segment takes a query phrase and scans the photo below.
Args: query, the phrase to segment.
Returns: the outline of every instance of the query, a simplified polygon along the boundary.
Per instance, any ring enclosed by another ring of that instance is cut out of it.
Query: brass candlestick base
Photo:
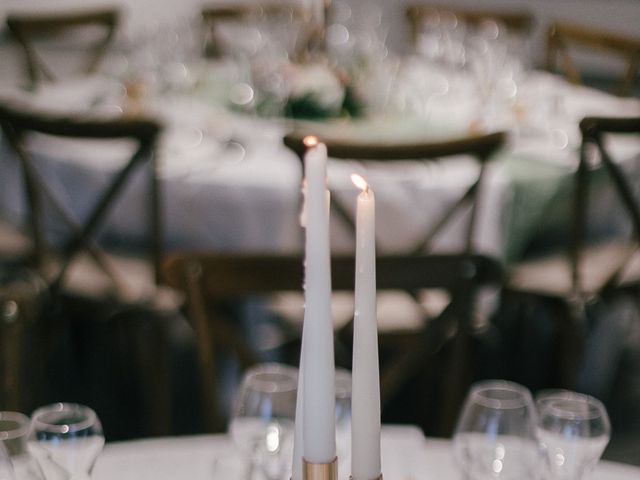
[[[337,456],[332,462],[328,463],[315,464],[308,462],[303,458],[303,480],[338,480],[337,471]]]

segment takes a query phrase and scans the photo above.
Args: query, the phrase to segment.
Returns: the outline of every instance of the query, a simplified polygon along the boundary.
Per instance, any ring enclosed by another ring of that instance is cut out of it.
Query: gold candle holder
[[[328,463],[324,463],[316,464],[308,462],[303,458],[303,480],[338,480],[337,471],[337,456],[334,460]]]

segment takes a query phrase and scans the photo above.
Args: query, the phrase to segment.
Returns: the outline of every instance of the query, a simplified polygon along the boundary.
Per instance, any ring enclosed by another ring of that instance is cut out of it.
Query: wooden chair
[[[289,3],[258,2],[254,3],[243,3],[235,5],[220,5],[206,6],[202,8],[201,14],[205,32],[205,56],[218,57],[223,55],[222,41],[217,30],[218,25],[225,23],[234,23],[257,22],[269,19],[279,19],[283,21],[282,28],[290,28],[290,24],[299,23],[301,28],[300,38],[297,39],[294,49],[294,57],[303,56],[314,40],[317,34],[315,30],[305,31],[311,18],[311,12],[298,3]]]
[[[638,71],[640,67],[640,39],[608,31],[561,22],[555,22],[549,26],[547,32],[546,61],[547,69],[553,72],[560,72],[572,83],[581,84],[583,80],[580,70],[572,57],[571,50],[580,49],[604,56],[612,56],[623,61],[626,66],[624,74],[617,84],[615,93],[619,95],[631,95],[638,86]]]
[[[221,301],[284,291],[302,292],[303,282],[303,258],[299,255],[237,254],[219,254],[203,252],[179,252],[169,256],[164,266],[165,281],[171,286],[184,292],[187,300],[188,313],[196,334],[203,403],[209,429],[216,431],[225,428],[219,403],[217,354],[225,350],[231,351],[244,369],[256,362],[258,357],[240,331],[237,319],[229,318],[220,307]],[[377,257],[377,286],[379,290],[416,290],[435,287],[444,289],[450,293],[451,301],[447,309],[436,319],[425,323],[421,331],[414,338],[414,348],[404,350],[402,354],[384,363],[381,375],[382,403],[386,404],[428,364],[427,359],[442,347],[443,333],[456,325],[462,332],[470,320],[476,291],[481,285],[500,284],[502,271],[500,265],[492,259],[477,255],[444,255],[386,256]],[[441,419],[443,428],[450,430],[469,378],[465,374],[463,363],[453,362],[448,365],[447,376],[449,380],[442,392],[444,413]],[[354,286],[355,259],[342,256],[332,258],[332,287],[334,291],[352,291]],[[467,339],[465,335],[459,335],[452,343],[456,358],[461,362]]]
[[[640,244],[640,207],[637,202],[631,182],[609,152],[607,140],[610,135],[640,136],[640,118],[605,118],[587,117],[580,122],[582,137],[579,166],[575,174],[574,200],[571,214],[572,218],[571,237],[567,251],[541,257],[514,265],[509,271],[504,293],[533,301],[541,301],[550,306],[555,313],[555,321],[557,332],[557,346],[556,361],[558,374],[555,380],[559,387],[574,388],[587,330],[585,314],[585,305],[599,298],[605,298],[621,290],[630,289],[636,292],[640,281],[640,256],[637,251]],[[606,173],[610,184],[620,201],[622,210],[630,222],[633,232],[631,239],[616,237],[588,243],[586,235],[589,218],[588,211],[591,171],[595,168]],[[594,168],[594,157],[600,161]],[[640,148],[635,159],[640,155]]]
[[[410,25],[412,43],[416,46],[421,29],[426,20],[434,17],[438,18],[444,14],[452,15],[469,26],[476,27],[487,21],[493,21],[506,28],[509,33],[525,36],[530,34],[535,23],[533,15],[528,12],[520,11],[509,11],[469,8],[440,5],[433,5],[420,3],[409,5],[405,8],[406,17]]]
[[[430,223],[430,227],[410,251],[415,254],[423,253],[430,250],[434,239],[455,217],[467,208],[471,210],[465,224],[465,244],[464,253],[473,253],[474,249],[477,212],[487,165],[495,152],[503,146],[505,135],[502,131],[490,134],[439,141],[430,141],[410,143],[382,143],[337,141],[330,138],[319,138],[327,147],[329,157],[335,159],[367,161],[378,160],[388,162],[395,162],[408,160],[445,162],[461,155],[467,155],[475,159],[479,165],[478,173],[475,179],[458,200],[452,203],[450,207],[444,210],[441,216]],[[303,142],[307,132],[292,132],[284,137],[284,143],[297,154],[302,162],[306,148]],[[351,213],[332,197],[331,205],[335,213],[344,220],[354,233],[355,223]]]
[[[482,192],[487,166],[494,153],[501,148],[505,139],[505,134],[500,132],[490,134],[439,141],[429,141],[410,143],[344,141],[320,136],[320,141],[326,144],[329,157],[334,160],[355,160],[364,162],[371,161],[396,162],[409,160],[420,162],[434,161],[445,163],[466,155],[475,160],[478,166],[477,175],[463,191],[459,197],[455,199],[427,224],[427,228],[420,238],[406,251],[407,255],[422,255],[433,252],[434,245],[440,234],[448,228],[454,221],[462,219],[463,246],[451,253],[467,255],[477,253],[477,221],[479,208],[482,203]],[[409,332],[400,332],[391,330],[381,333],[381,342],[387,343],[400,351],[408,347],[402,344],[408,342],[410,346],[418,334],[410,328]],[[297,154],[302,162],[306,148],[303,142],[306,132],[300,131],[286,135],[283,142]],[[345,222],[351,232],[355,232],[355,223],[350,210],[341,205],[334,195],[330,204],[334,213]],[[410,290],[406,292],[404,303],[413,304],[416,308],[408,309],[424,313],[423,299]],[[337,330],[337,339],[346,339],[341,342],[349,345],[350,323]],[[441,434],[447,431],[445,420],[438,430]],[[393,324],[398,322],[391,320],[382,319],[383,323]],[[390,301],[396,304],[401,300],[394,296]],[[387,311],[384,301],[380,306]],[[378,241],[379,251],[382,243]],[[463,353],[456,352],[462,357]]]
[[[27,201],[32,244],[31,263],[39,271],[49,303],[39,321],[44,332],[37,337],[39,348],[52,359],[69,338],[74,312],[88,309],[95,324],[108,324],[104,331],[119,343],[111,349],[116,354],[130,359],[129,370],[140,373],[141,394],[145,400],[144,414],[149,416],[147,433],[169,434],[171,419],[171,396],[168,357],[169,330],[177,315],[177,304],[170,290],[159,284],[160,266],[163,255],[160,192],[156,171],[155,147],[163,126],[151,118],[116,118],[112,119],[72,118],[21,109],[4,104],[0,108],[0,126],[5,138],[21,167]],[[56,140],[60,155],[64,155],[64,147],[73,147],[78,142],[88,141],[95,142],[95,147],[108,149],[113,141],[124,147],[129,146],[130,158],[124,149],[122,163],[115,166],[93,198],[86,201],[83,213],[77,213],[63,199],[73,197],[73,185],[64,185],[42,171],[48,160],[32,148],[37,138],[47,141]],[[131,208],[120,203],[127,186],[132,184],[135,175],[136,186],[144,191],[142,216],[137,222],[147,228],[143,239],[135,246],[110,243],[101,236],[115,208]],[[50,236],[45,221],[56,221],[57,237]]]
[[[58,78],[50,66],[55,61],[46,62],[39,52],[44,45],[67,34],[71,34],[76,41],[87,42],[82,37],[78,40],[78,32],[97,27],[101,32],[100,38],[96,40],[92,38],[87,48],[89,55],[88,60],[81,73],[89,74],[94,72],[98,67],[115,35],[119,23],[120,15],[118,10],[113,8],[106,9],[74,11],[46,14],[8,14],[6,22],[8,28],[23,49],[28,76],[33,85],[37,84],[43,80],[53,81]]]
[[[67,118],[41,112],[27,111],[7,105],[0,105],[0,125],[22,168],[29,209],[29,218],[36,262],[45,276],[49,290],[53,293],[66,290],[100,298],[111,296],[115,299],[141,299],[146,295],[152,295],[159,276],[162,253],[162,236],[159,188],[156,173],[154,150],[162,126],[152,119],[124,119],[104,120]],[[96,201],[82,222],[63,204],[48,178],[41,173],[28,147],[29,139],[35,134],[42,134],[70,140],[131,140],[135,142],[135,151],[102,192],[96,192]],[[140,222],[148,222],[147,239],[147,259],[140,261],[135,257],[108,255],[95,239],[131,178],[141,168],[147,168],[148,198],[147,217]],[[60,246],[51,244],[44,229],[45,215],[53,211],[59,215],[62,224],[68,227],[67,237]],[[89,256],[95,265],[87,261]],[[119,272],[119,267],[124,268],[124,272]],[[100,270],[91,267],[99,266]]]

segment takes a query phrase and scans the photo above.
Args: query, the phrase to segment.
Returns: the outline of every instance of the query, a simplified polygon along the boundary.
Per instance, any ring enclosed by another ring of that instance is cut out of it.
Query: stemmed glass
[[[352,383],[352,376],[350,371],[336,367],[335,390],[336,398],[335,402],[336,406],[336,441],[337,455],[340,460],[339,471],[350,471],[351,435],[351,405]]]
[[[273,363],[259,365],[248,370],[244,377],[238,394],[229,428],[232,439],[240,451],[246,456],[248,469],[246,478],[251,479],[253,472],[257,467],[269,480],[282,480],[287,478],[291,466],[297,385],[297,369],[284,365]]]
[[[535,398],[539,416],[537,432],[540,443],[547,459],[547,475],[549,479],[557,479],[578,480],[586,478],[596,465],[610,438],[610,422],[604,405],[598,400],[590,396],[568,391],[559,390],[542,392]]]
[[[28,448],[28,438],[30,427],[30,418],[20,412],[2,411],[0,414],[0,448],[5,450],[9,463],[12,468],[16,480],[44,480],[43,474],[39,466],[35,460],[31,455]],[[0,479],[4,478],[2,472],[2,466],[0,466]]]
[[[48,480],[61,478],[68,479],[88,479],[96,460],[104,445],[104,438],[101,424],[95,412],[89,407],[71,403],[57,403],[39,408],[33,413],[31,421],[31,431],[29,439],[29,446],[39,462]]]
[[[473,385],[466,399],[456,427],[453,442],[455,457],[466,479],[532,479],[536,478],[539,451],[535,436],[536,414],[531,394],[526,388],[516,383],[505,381],[491,380],[477,383]]]

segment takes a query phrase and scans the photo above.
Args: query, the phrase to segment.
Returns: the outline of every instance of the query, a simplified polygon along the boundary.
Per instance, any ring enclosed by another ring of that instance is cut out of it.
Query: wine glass
[[[340,368],[336,368],[335,377],[335,393],[336,397],[335,401],[336,409],[336,441],[337,455],[340,460],[339,471],[350,471],[351,437],[351,412],[352,376],[350,371]]]
[[[31,431],[29,439],[29,446],[36,457],[39,461],[47,480],[62,478],[75,480],[80,479],[88,479],[96,460],[104,445],[104,437],[100,420],[94,411],[87,406],[70,403],[56,403],[37,409],[33,414],[31,420]]]
[[[536,405],[538,409],[538,425],[537,432],[540,443],[547,460],[548,478],[578,480],[586,478],[596,465],[610,438],[610,424],[607,412],[603,404],[594,397],[569,391],[558,390],[542,392],[536,397]]]
[[[524,387],[513,382],[498,380],[487,380],[473,385],[466,399],[456,427],[453,442],[455,458],[466,479],[478,480],[489,479],[533,479],[537,477],[539,452],[535,435],[536,413],[530,392]]]
[[[0,445],[7,455],[6,459],[13,470],[13,475],[16,480],[44,480],[44,476],[39,466],[28,450],[28,438],[30,426],[30,418],[21,413],[9,411],[2,411],[0,414]],[[0,465],[0,479],[3,479],[2,467]]]
[[[247,458],[247,479],[251,478],[257,467],[268,480],[284,480],[290,473],[293,440],[298,370],[293,367],[275,363],[267,363],[258,365],[248,370],[245,374],[239,390],[229,428],[232,439],[238,448]]]

